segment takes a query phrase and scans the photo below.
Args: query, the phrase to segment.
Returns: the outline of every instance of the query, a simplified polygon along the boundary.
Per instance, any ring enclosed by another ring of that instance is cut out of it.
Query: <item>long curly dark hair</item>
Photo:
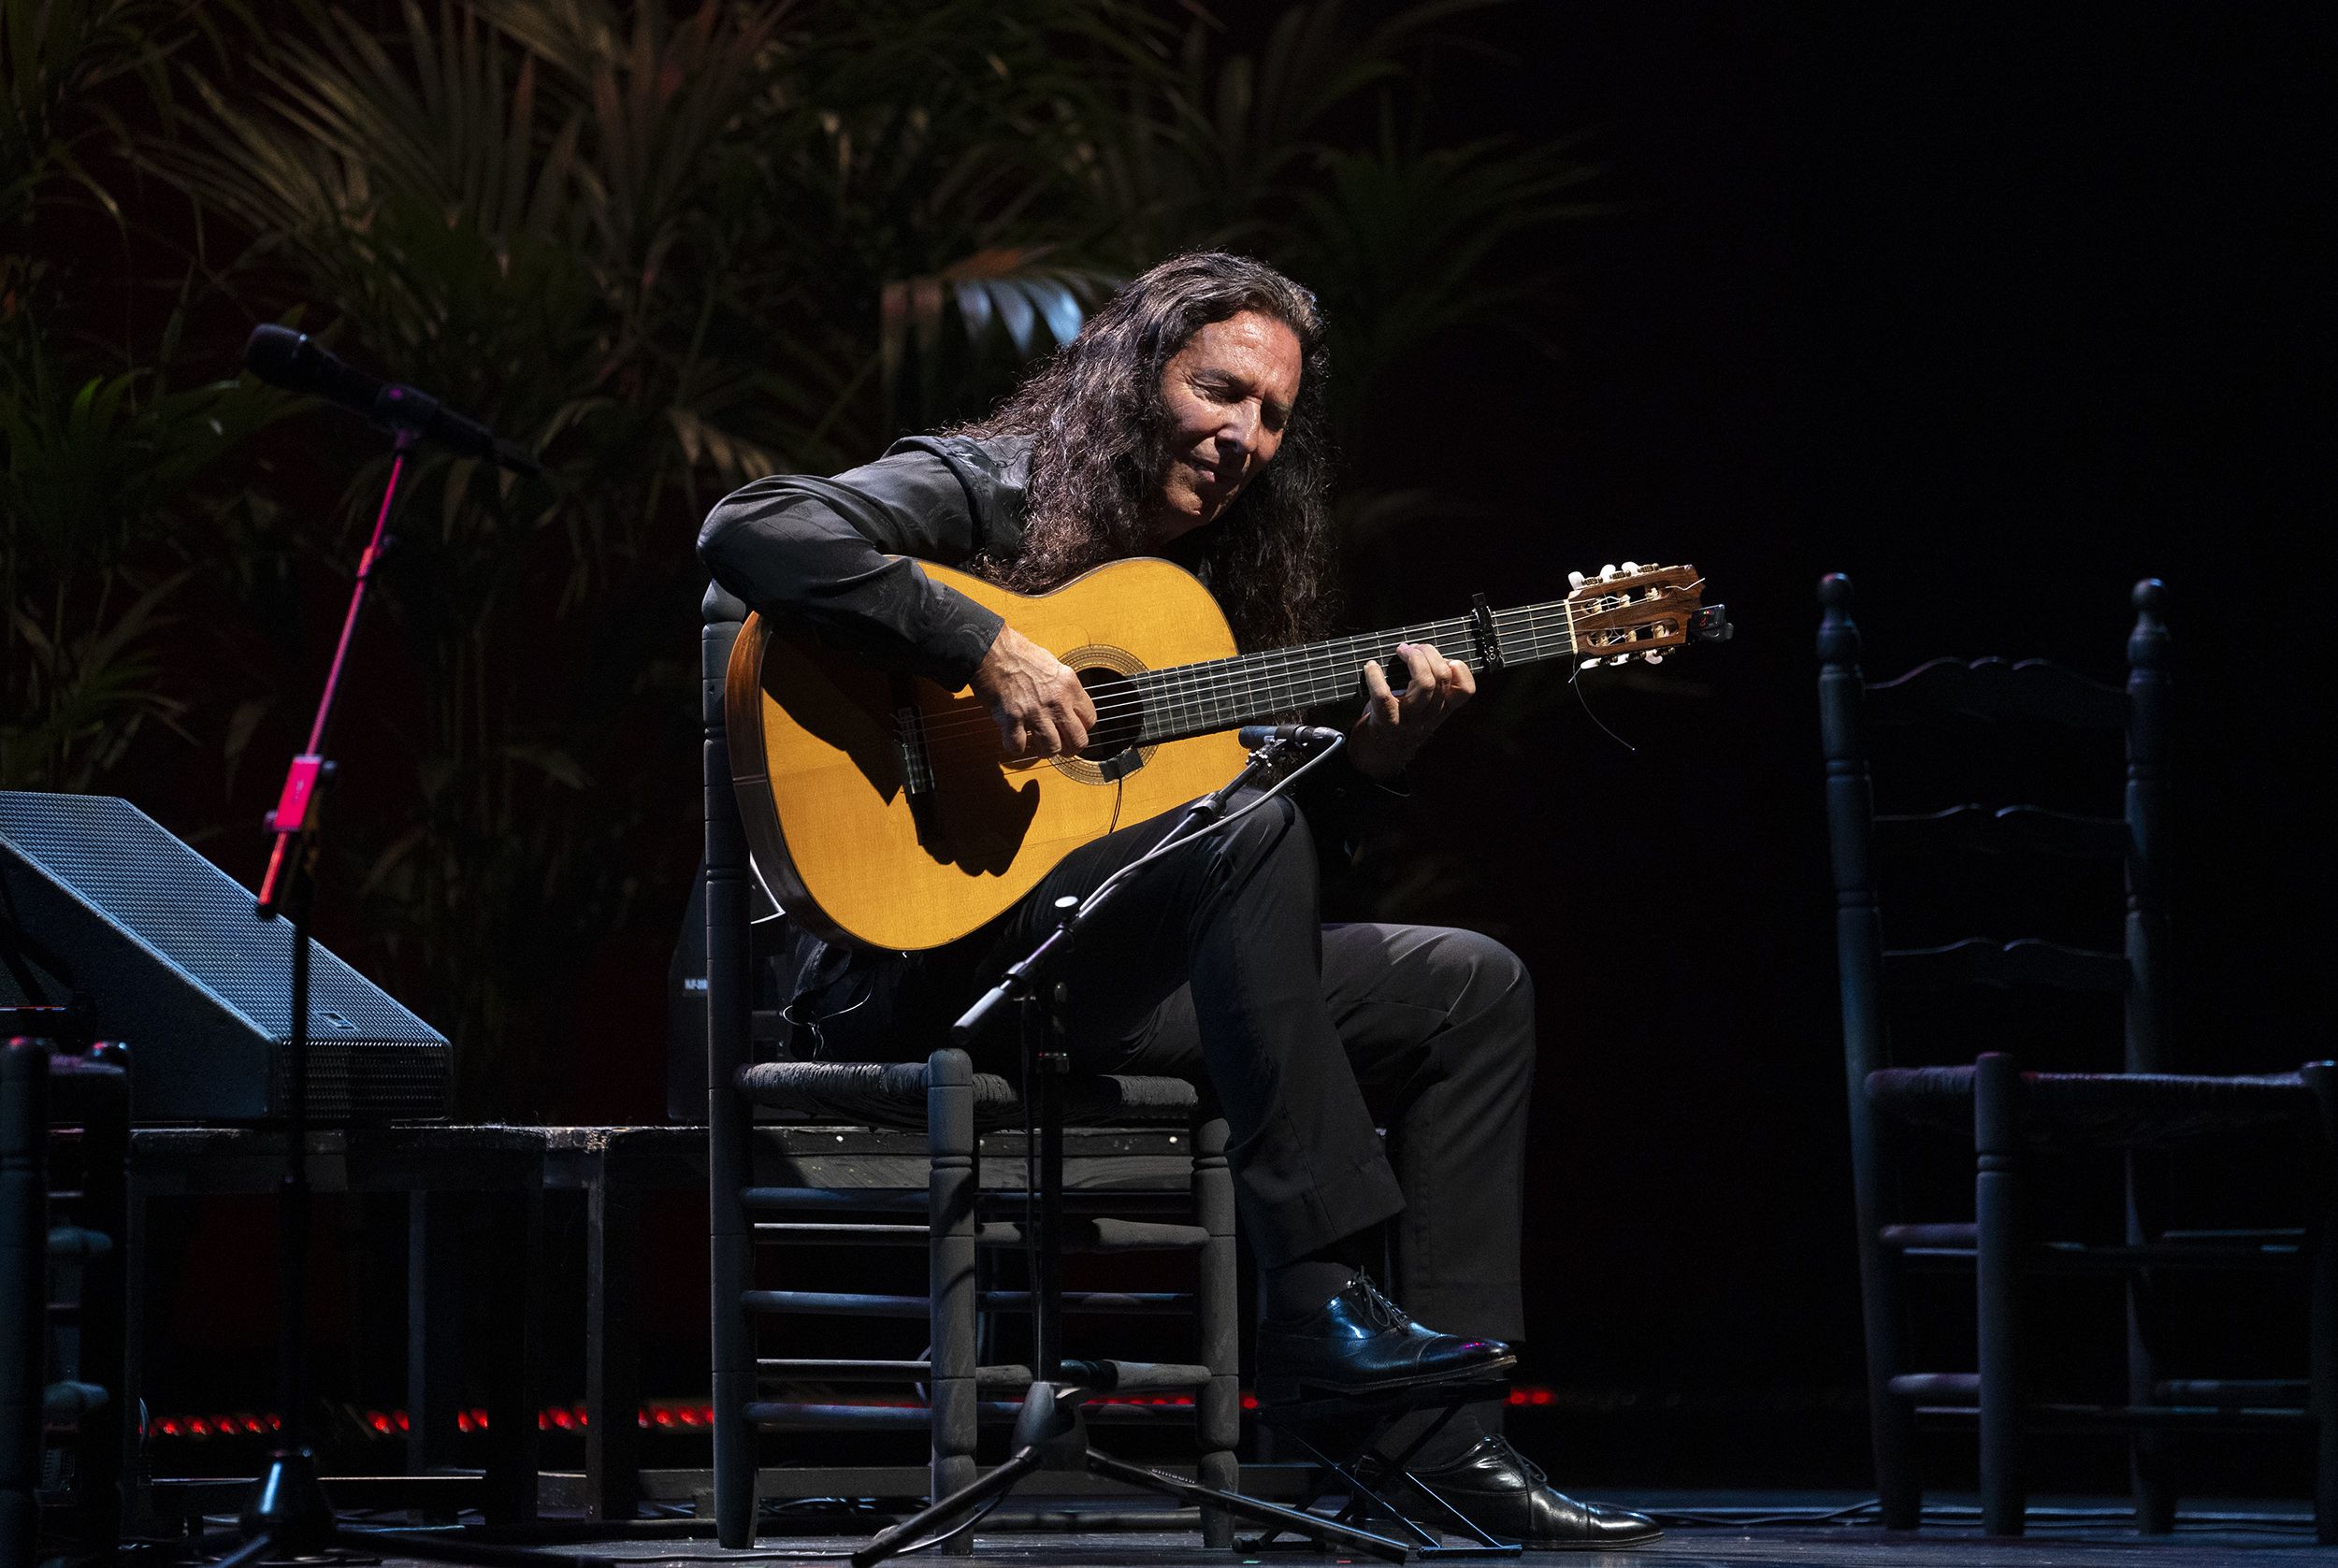
[[[954,432],[974,438],[1032,438],[1022,548],[1013,559],[977,563],[989,577],[1021,593],[1045,592],[1108,560],[1153,552],[1145,518],[1172,456],[1161,389],[1165,365],[1202,326],[1253,309],[1281,322],[1296,334],[1304,354],[1301,385],[1276,455],[1218,519],[1178,540],[1174,552],[1210,584],[1244,648],[1280,646],[1321,637],[1333,617],[1335,593],[1328,490],[1330,460],[1323,411],[1323,384],[1328,369],[1321,320],[1311,295],[1263,261],[1221,252],[1191,252],[1162,262],[1121,288],[990,416]]]

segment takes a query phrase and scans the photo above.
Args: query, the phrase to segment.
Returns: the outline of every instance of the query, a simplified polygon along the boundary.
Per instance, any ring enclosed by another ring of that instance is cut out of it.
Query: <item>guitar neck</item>
[[[1490,647],[1476,616],[1466,615],[1299,646],[1142,672],[1130,681],[1143,695],[1146,718],[1136,743],[1147,744],[1211,733],[1352,697],[1359,689],[1364,664],[1377,659],[1401,685],[1402,665],[1395,651],[1401,643],[1432,643],[1446,656],[1477,671],[1570,655],[1576,648],[1565,600],[1492,612]]]

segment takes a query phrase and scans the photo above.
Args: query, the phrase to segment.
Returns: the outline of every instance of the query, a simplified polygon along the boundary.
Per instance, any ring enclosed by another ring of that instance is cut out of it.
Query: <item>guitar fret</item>
[[[1386,669],[1402,672],[1394,649],[1401,643],[1434,643],[1448,656],[1478,672],[1486,667],[1473,617],[1458,617],[1302,646],[1144,672],[1133,678],[1147,712],[1137,741],[1144,744],[1216,731],[1285,712],[1320,706],[1358,693],[1364,664],[1376,659]],[[1494,631],[1503,664],[1523,664],[1571,654],[1574,648],[1564,600],[1493,613]]]

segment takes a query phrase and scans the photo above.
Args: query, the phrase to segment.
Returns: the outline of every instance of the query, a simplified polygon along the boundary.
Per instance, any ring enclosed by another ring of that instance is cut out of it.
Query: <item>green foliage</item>
[[[1181,247],[1257,249],[1318,288],[1334,325],[1340,413],[1422,340],[1459,323],[1525,319],[1547,281],[1529,259],[1580,206],[1585,169],[1564,150],[1437,141],[1415,69],[1425,39],[1478,0],[1431,0],[1365,27],[1336,0],[1291,5],[1248,50],[1199,9],[1129,0],[707,0],[688,9],[602,0],[385,0],[347,9],[310,0],[244,11],[160,0],[0,0],[9,101],[0,221],[31,238],[1,271],[8,632],[0,782],[119,787],[140,757],[200,748],[234,762],[313,686],[294,624],[299,580],[345,571],[384,467],[362,465],[338,496],[339,541],[310,524],[304,542],[224,475],[264,497],[295,482],[288,446],[250,438],[285,405],[247,383],[175,390],[177,335],[143,362],[102,364],[96,314],[58,282],[87,259],[41,250],[57,191],[98,201],[146,258],[180,251],[210,366],[244,324],[290,313],[357,363],[395,367],[542,453],[547,472],[526,481],[433,453],[417,461],[369,639],[393,646],[419,698],[354,721],[338,744],[403,780],[337,820],[335,885],[363,899],[366,929],[460,1044],[474,1109],[523,1113],[544,1100],[570,996],[614,938],[669,930],[688,875],[695,790],[692,536],[708,503],[747,477],[865,462],[899,432],[979,412],[1124,277]],[[174,684],[175,647],[199,634],[234,689]],[[358,453],[348,420],[302,418],[302,435]],[[112,284],[137,299],[149,261]]]

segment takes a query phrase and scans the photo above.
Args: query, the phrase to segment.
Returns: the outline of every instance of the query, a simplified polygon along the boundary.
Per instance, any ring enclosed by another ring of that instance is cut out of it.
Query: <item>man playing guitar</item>
[[[1413,1387],[1499,1372],[1523,1329],[1520,1272],[1526,1107],[1535,1067],[1533,985],[1514,954],[1466,930],[1318,921],[1318,837],[1335,841],[1386,798],[1415,753],[1476,690],[1470,666],[1426,644],[1400,644],[1401,691],[1378,661],[1364,666],[1364,708],[1301,807],[1279,798],[1143,871],[1084,934],[1068,974],[1071,1041],[1080,1070],[1205,1078],[1227,1116],[1243,1231],[1259,1263],[1268,1314],[1259,1340],[1260,1392],[1269,1399]],[[1176,257],[1130,282],[989,419],[951,433],[900,441],[878,461],[830,479],[778,475],[746,485],[713,510],[699,544],[713,577],[765,617],[885,670],[917,675],[980,698],[1008,758],[1066,757],[1089,745],[1097,708],[1072,667],[916,564],[960,567],[1022,594],[1047,592],[1110,560],[1164,554],[1192,568],[1217,596],[1246,650],[1321,638],[1331,597],[1321,326],[1311,295],[1262,263],[1223,253]],[[1006,913],[957,942],[901,954],[797,936],[790,1008],[826,1057],[868,1058],[916,1053],[1046,929],[1055,899],[1081,895],[1156,844],[1174,813],[1123,826],[1071,852]],[[1464,1407],[1413,1468],[1484,1530],[1535,1548],[1629,1546],[1660,1533],[1643,1516],[1566,1499],[1503,1439],[1498,1401]],[[1437,1330],[1401,1312],[1363,1272],[1387,1241],[1394,1295]]]

